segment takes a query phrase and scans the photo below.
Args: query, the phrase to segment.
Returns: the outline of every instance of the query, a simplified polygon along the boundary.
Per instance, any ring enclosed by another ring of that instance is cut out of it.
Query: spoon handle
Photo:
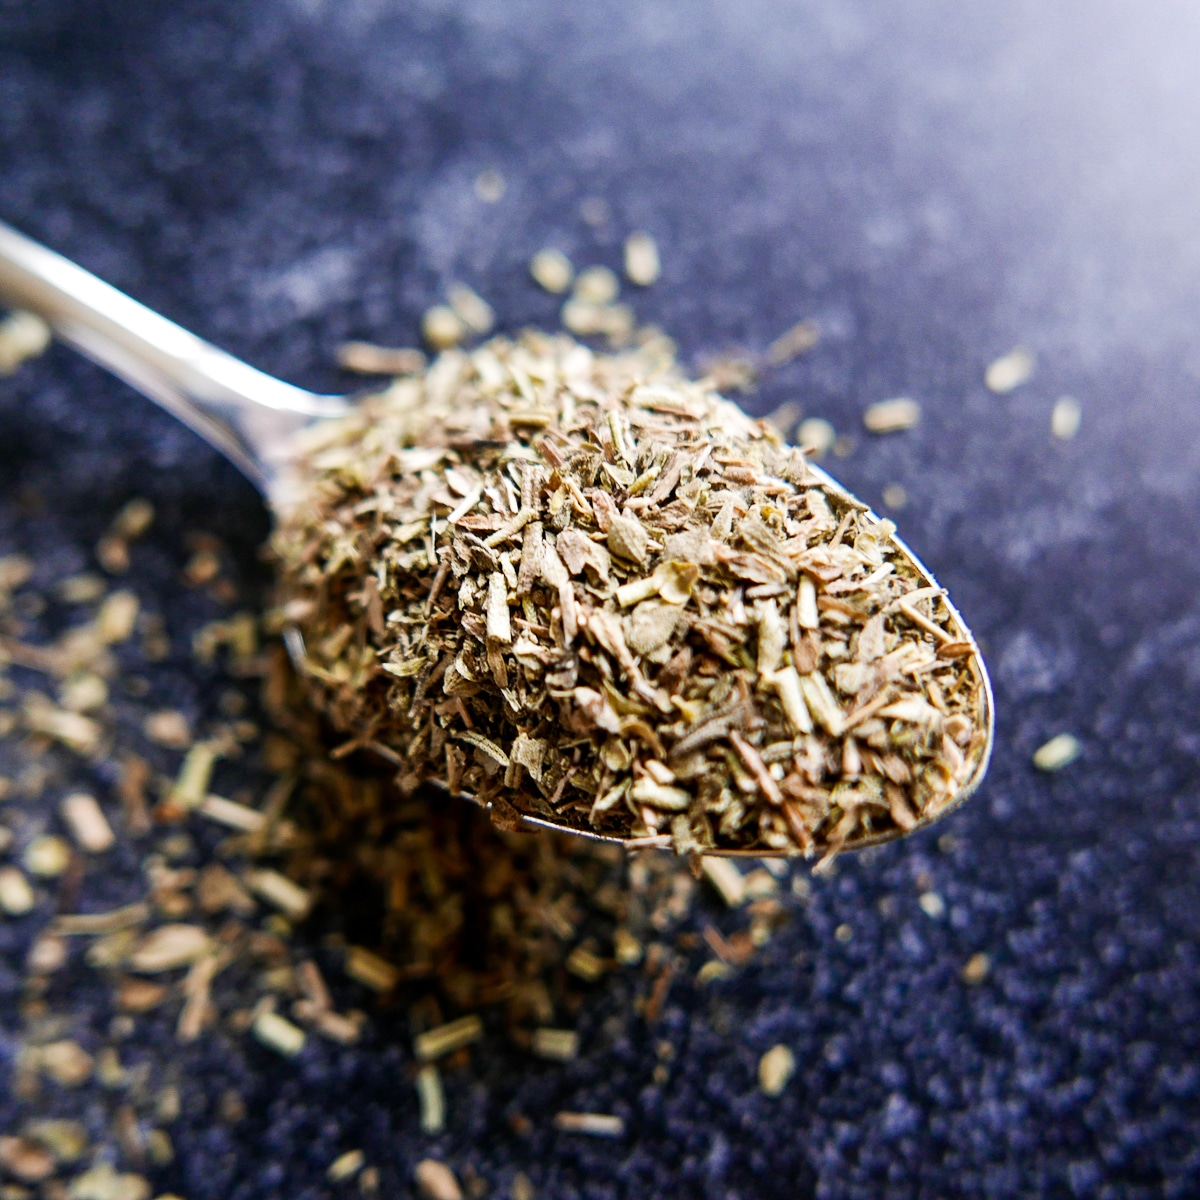
[[[35,314],[47,322],[57,336],[176,416],[229,458],[265,495],[270,490],[283,448],[292,434],[316,417],[338,415],[347,407],[342,397],[316,395],[265,374],[183,329],[65,258],[0,222],[0,302]]]

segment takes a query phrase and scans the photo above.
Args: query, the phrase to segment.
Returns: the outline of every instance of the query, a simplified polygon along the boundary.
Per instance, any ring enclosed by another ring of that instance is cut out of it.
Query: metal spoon
[[[311,393],[263,373],[181,328],[58,254],[0,222],[0,302],[38,315],[62,339],[180,419],[227,457],[257,486],[275,512],[281,511],[290,503],[289,446],[297,432],[317,421],[347,413],[354,398]],[[985,707],[985,748],[969,780],[934,812],[923,817],[915,828],[923,828],[958,806],[974,792],[986,772],[994,735],[993,699],[982,657],[976,654]],[[597,840],[639,845],[669,844],[668,837],[615,838],[525,815],[525,824]],[[891,540],[929,587],[938,587],[931,573],[897,537]],[[898,828],[855,839],[846,849],[858,849],[905,835]],[[808,467],[828,491],[845,496],[850,494],[817,466]],[[768,851],[717,850],[710,853],[763,857]],[[956,609],[944,601],[967,640],[974,641]]]

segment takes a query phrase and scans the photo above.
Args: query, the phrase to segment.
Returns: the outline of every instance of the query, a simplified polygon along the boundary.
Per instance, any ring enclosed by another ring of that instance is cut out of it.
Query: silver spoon
[[[62,256],[0,222],[0,302],[41,316],[58,337],[176,416],[231,460],[271,502],[291,437],[314,420],[345,414],[352,401],[347,397],[319,395],[278,380],[233,357],[129,297]]]
[[[177,417],[232,461],[262,493],[273,511],[282,511],[290,501],[289,448],[296,433],[315,422],[347,413],[354,402],[352,397],[315,394],[265,374],[199,338],[51,250],[0,222],[0,303],[37,314],[63,340]],[[960,805],[976,790],[986,771],[994,737],[994,707],[990,684],[980,655],[975,653],[985,705],[985,747],[971,776],[937,811],[922,818],[910,833],[933,822]],[[525,815],[524,824],[596,840],[639,845],[669,845],[669,837],[616,838]],[[930,587],[938,588],[932,574],[897,537],[891,540]],[[906,835],[904,831],[890,830],[855,840],[847,849],[858,849]],[[846,497],[846,489],[813,464],[808,467],[827,490]],[[716,850],[708,853],[765,857],[768,851]],[[953,606],[945,602],[962,633],[973,643],[969,630]]]

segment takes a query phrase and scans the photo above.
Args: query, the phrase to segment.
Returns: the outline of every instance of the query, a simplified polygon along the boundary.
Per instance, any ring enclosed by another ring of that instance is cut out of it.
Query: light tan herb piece
[[[705,856],[702,860],[702,869],[706,878],[717,890],[728,907],[733,908],[739,907],[746,900],[746,880],[739,868],[728,859],[712,856]]]
[[[434,1159],[425,1159],[418,1163],[414,1173],[418,1191],[423,1200],[463,1200],[463,1194],[456,1176],[446,1164]]]
[[[24,362],[43,353],[49,345],[52,337],[50,327],[39,317],[32,313],[21,310],[12,313],[0,321],[0,375],[10,375]]]
[[[281,873],[270,869],[259,869],[248,872],[246,882],[250,890],[283,912],[293,920],[303,920],[311,910],[312,900],[309,892]]]
[[[149,919],[150,909],[146,903],[138,902],[120,908],[97,913],[79,914],[67,914],[59,916],[53,926],[54,931],[65,936],[102,936],[136,927]]]
[[[36,903],[36,896],[26,877],[16,866],[0,866],[0,910],[9,916],[21,916],[31,911]]]
[[[870,432],[880,434],[904,431],[916,425],[920,418],[920,405],[914,400],[905,396],[874,403],[864,412],[863,419],[864,427]]]
[[[161,710],[152,713],[145,719],[143,729],[147,738],[160,745],[173,749],[185,749],[191,743],[191,731],[185,715],[175,710]]]
[[[266,816],[258,810],[213,794],[207,794],[198,807],[198,811],[215,822],[236,830],[249,833],[257,833],[266,827]]]
[[[327,1169],[326,1176],[332,1183],[339,1183],[351,1179],[360,1172],[365,1164],[365,1155],[361,1149],[353,1149],[345,1152],[336,1158]]]
[[[467,331],[464,322],[455,310],[447,305],[436,305],[427,310],[422,318],[421,327],[422,336],[428,345],[435,350],[445,350],[455,346],[464,339]]]
[[[416,1076],[416,1085],[418,1096],[421,1131],[427,1135],[434,1135],[443,1131],[445,1124],[445,1101],[440,1072],[436,1065],[429,1063],[420,1068]]]
[[[1073,397],[1064,395],[1057,400],[1052,411],[1051,420],[1051,433],[1057,440],[1072,440],[1080,429],[1082,417],[1082,409],[1079,401]]]
[[[65,681],[60,689],[59,700],[61,707],[69,712],[82,713],[95,712],[107,703],[109,696],[107,684],[100,676],[90,672],[85,672],[71,676]]]
[[[554,1118],[554,1127],[562,1132],[576,1133],[600,1137],[617,1138],[623,1136],[625,1127],[623,1119],[615,1115],[585,1112],[559,1111]]]
[[[63,874],[69,865],[71,858],[70,848],[64,840],[54,835],[44,835],[36,838],[27,846],[22,857],[22,863],[29,873],[41,878],[55,878]]]
[[[811,457],[818,460],[825,456],[833,447],[837,439],[836,430],[830,422],[822,418],[808,418],[801,421],[796,431],[796,445]]]
[[[150,1200],[151,1192],[150,1182],[143,1176],[135,1173],[117,1172],[109,1160],[102,1160],[71,1181],[69,1193],[71,1200]]]
[[[473,183],[473,189],[477,199],[483,203],[490,204],[497,203],[504,195],[507,189],[507,183],[503,176],[497,169],[487,168],[480,172]]]
[[[988,955],[978,951],[970,957],[962,968],[962,977],[964,982],[971,986],[977,986],[985,980],[990,972],[991,963]]]
[[[187,924],[167,924],[155,929],[142,940],[130,957],[129,963],[133,970],[147,974],[153,974],[173,970],[190,965],[210,950],[212,943],[211,938],[201,926]]]
[[[384,993],[391,991],[398,981],[399,973],[393,964],[364,948],[351,945],[347,951],[345,970],[349,977],[377,992]]]
[[[55,1161],[51,1154],[32,1138],[9,1136],[0,1136],[0,1167],[20,1183],[35,1184],[45,1181],[55,1172]]]
[[[819,326],[813,320],[804,320],[788,329],[771,343],[766,352],[766,362],[773,367],[779,367],[806,353],[818,344],[820,337]]]
[[[24,1127],[25,1133],[49,1151],[57,1163],[68,1164],[79,1161],[88,1150],[89,1140],[87,1128],[82,1122],[70,1119],[52,1118],[30,1120]]]
[[[620,289],[619,280],[612,270],[604,266],[593,266],[585,269],[576,277],[573,290],[574,297],[584,303],[598,306],[611,304],[617,299]]]
[[[28,693],[26,699],[24,713],[25,725],[33,732],[43,734],[59,742],[78,753],[86,755],[94,753],[99,747],[102,736],[102,727],[95,721],[80,714],[59,709],[38,693]]]
[[[414,1043],[414,1051],[419,1061],[428,1062],[453,1052],[482,1038],[483,1030],[481,1019],[475,1014],[470,1014],[457,1020],[428,1031],[417,1036]]]
[[[646,232],[639,231],[628,235],[624,245],[624,266],[626,277],[637,286],[646,287],[655,283],[661,275],[661,264],[657,246],[653,238]]]
[[[343,369],[358,373],[402,376],[419,373],[427,364],[424,353],[415,348],[390,348],[359,341],[343,343],[339,348],[337,356],[339,364]]]
[[[985,374],[985,383],[989,390],[998,395],[1008,394],[1028,381],[1032,377],[1036,363],[1033,353],[1025,347],[1017,347],[993,361],[987,368]]]
[[[495,313],[491,306],[469,286],[461,283],[453,283],[447,290],[447,297],[450,306],[469,331],[473,334],[482,336],[490,333],[495,324]]]
[[[170,796],[174,803],[188,809],[197,808],[202,804],[206,796],[215,764],[220,754],[220,747],[212,741],[201,741],[191,746],[185,757]]]
[[[558,1061],[569,1061],[577,1058],[579,1051],[579,1036],[576,1031],[541,1027],[533,1032],[532,1048],[534,1053],[543,1058]]]
[[[1073,762],[1080,756],[1082,749],[1077,739],[1071,733],[1061,733],[1052,738],[1040,747],[1033,755],[1033,764],[1040,771],[1051,773],[1061,770]]]
[[[74,1040],[61,1040],[36,1048],[38,1064],[43,1073],[64,1087],[72,1088],[81,1086],[91,1078],[94,1058]]]
[[[113,846],[115,839],[112,829],[95,797],[87,793],[74,793],[63,799],[61,806],[62,815],[74,839],[81,849],[89,853],[103,853]]]
[[[42,934],[33,943],[26,958],[26,966],[32,974],[49,975],[65,967],[68,957],[68,946],[64,938],[51,934]]]
[[[304,1031],[294,1024],[278,1014],[270,1011],[262,1011],[256,1017],[252,1026],[252,1033],[260,1043],[285,1057],[295,1057],[303,1049],[306,1039]]]
[[[57,588],[60,598],[67,604],[77,605],[94,603],[104,595],[107,586],[103,578],[96,574],[84,573],[66,578]]]
[[[767,1095],[773,1097],[780,1095],[795,1072],[796,1066],[794,1053],[787,1045],[778,1044],[766,1052],[760,1060],[758,1069],[760,1088]]]
[[[566,255],[554,248],[545,248],[534,255],[530,263],[530,273],[536,283],[546,291],[556,295],[567,291],[574,277],[574,269]]]

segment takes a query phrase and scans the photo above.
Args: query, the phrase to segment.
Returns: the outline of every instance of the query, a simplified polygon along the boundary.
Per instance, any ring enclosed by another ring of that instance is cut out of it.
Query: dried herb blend
[[[597,354],[568,338],[530,334],[440,356],[425,373],[400,379],[351,415],[309,430],[298,453],[303,495],[274,537],[282,588],[280,613],[304,635],[304,671],[313,699],[353,748],[369,748],[394,762],[406,788],[434,778],[491,804],[494,820],[515,826],[521,814],[615,837],[660,839],[682,853],[716,849],[824,854],[902,832],[941,812],[979,775],[987,751],[986,681],[971,637],[937,588],[892,537],[895,529],[808,465],[801,452],[677,369],[664,338],[616,355]]]
[[[23,981],[12,997],[12,1086],[20,1118],[0,1131],[0,1172],[52,1195],[158,1195],[147,1175],[170,1167],[174,1124],[185,1111],[208,1111],[219,1126],[245,1121],[245,1057],[230,1050],[231,1036],[292,1060],[318,1041],[340,1045],[411,1036],[422,1131],[433,1135],[460,1118],[440,1081],[468,1069],[474,1043],[503,1029],[513,1043],[548,1061],[568,1061],[589,1050],[572,1026],[590,990],[624,969],[633,1011],[653,1023],[671,990],[704,952],[693,931],[701,888],[673,856],[546,833],[522,837],[491,828],[483,814],[428,787],[405,799],[366,755],[331,763],[317,715],[305,704],[281,644],[260,641],[255,617],[228,607],[239,591],[216,538],[193,539],[213,560],[212,573],[185,566],[182,578],[216,619],[191,630],[194,667],[221,698],[209,714],[160,708],[159,673],[184,646],[169,641],[152,592],[145,596],[93,572],[50,581],[55,563],[0,555],[0,919],[29,949],[8,955]],[[747,928],[707,932],[724,957],[699,967],[704,984],[744,964],[787,918],[779,877],[709,858],[704,867]],[[119,513],[96,552],[125,570],[154,513],[146,501],[134,501]],[[215,1037],[226,1048],[201,1071],[191,1071],[189,1047]],[[65,1103],[88,1121],[45,1117]],[[349,1151],[330,1165],[331,1179],[353,1162]],[[109,999],[97,1002],[97,977]]]

